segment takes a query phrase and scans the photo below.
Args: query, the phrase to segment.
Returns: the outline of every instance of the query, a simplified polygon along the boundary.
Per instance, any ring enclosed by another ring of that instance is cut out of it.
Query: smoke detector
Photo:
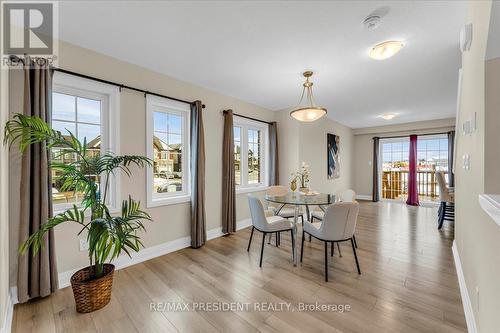
[[[373,30],[377,28],[381,23],[381,17],[377,15],[371,15],[367,17],[363,22],[364,27],[368,30]]]

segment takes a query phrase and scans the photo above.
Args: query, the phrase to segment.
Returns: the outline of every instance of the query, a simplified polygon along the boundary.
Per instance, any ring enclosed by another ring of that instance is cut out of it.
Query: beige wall
[[[9,218],[8,214],[9,206],[9,195],[8,166],[9,161],[7,148],[0,140],[0,331],[4,326],[7,312],[9,291]],[[5,123],[8,119],[9,115],[8,110],[8,71],[0,68],[0,137],[3,138],[3,130]]]
[[[274,119],[274,113],[266,109],[189,84],[126,62],[65,43],[60,43],[60,67],[70,70],[188,100],[201,99],[206,106],[204,110],[205,143],[206,155],[206,204],[207,230],[221,227],[221,190],[223,118],[221,113],[222,109],[231,108],[236,112],[270,121]],[[124,89],[120,95],[120,128],[121,134],[120,145],[122,154],[146,154],[145,139],[145,99],[142,94]],[[144,244],[149,247],[190,235],[190,203],[185,203],[147,209],[155,221],[146,225],[147,231],[142,237]],[[59,273],[87,265],[86,252],[80,252],[76,234],[79,228],[68,224],[56,229],[56,242],[57,258]],[[122,177],[122,197],[128,194],[137,199],[145,206],[146,200],[145,170],[137,170],[132,178]],[[10,82],[12,90],[11,113],[20,112],[20,98],[22,90],[22,79],[13,77]],[[11,171],[11,194],[14,199],[17,195],[16,188],[19,188],[19,158],[12,160]],[[237,198],[237,221],[249,217],[246,195],[241,193]],[[19,208],[17,199],[11,202],[11,240],[18,240],[16,222]],[[17,241],[13,241],[11,248],[11,284],[15,284],[16,271]]]
[[[279,151],[280,164],[280,184],[285,185],[289,185],[291,178],[291,173],[298,171],[303,160],[310,165],[311,170],[310,185],[312,189],[325,193],[334,193],[341,189],[352,188],[352,170],[353,140],[352,129],[330,119],[326,117],[311,123],[301,123],[290,117],[288,110],[278,111],[277,119],[279,128],[280,152]],[[340,136],[340,178],[331,180],[327,179],[327,145],[326,140],[327,133],[335,134]]]
[[[351,189],[353,185],[352,180],[352,174],[353,140],[352,129],[345,126],[328,118],[325,118],[320,121],[316,121],[311,123],[301,123],[299,130],[300,135],[299,146],[299,162],[305,161],[310,167],[311,172],[310,181],[310,185],[312,189],[324,193],[335,194],[338,190]],[[340,136],[339,154],[340,168],[340,177],[336,179],[328,179],[327,174],[327,133],[334,134]]]
[[[291,173],[296,172],[300,165],[299,152],[299,122],[290,117],[289,112],[290,111],[284,110],[276,112],[276,114],[278,125],[279,158],[280,185],[286,185],[290,183]]]
[[[369,128],[354,129],[354,154],[353,159],[354,189],[358,195],[367,196],[372,197],[373,153],[373,136],[382,137],[416,134],[443,133],[453,130],[455,126],[455,118],[409,123],[407,124],[381,126]]]
[[[463,54],[462,65],[462,89],[458,121],[459,125],[472,117],[475,111],[477,115],[477,130],[470,135],[457,135],[457,156],[470,155],[470,170],[465,170],[460,167],[456,167],[456,207],[455,240],[459,255],[477,326],[479,332],[497,332],[500,326],[500,285],[499,281],[500,273],[500,229],[485,213],[480,207],[478,201],[478,195],[484,192],[485,185],[485,130],[487,117],[485,113],[485,54],[491,5],[491,1],[469,1],[467,23],[473,23],[473,40],[471,49]],[[497,134],[495,144],[499,143]]]
[[[485,182],[485,187],[484,191],[487,193],[500,193],[500,136],[499,132],[500,126],[500,57],[486,61],[485,67],[485,106],[486,110],[485,117],[485,177],[489,181]]]

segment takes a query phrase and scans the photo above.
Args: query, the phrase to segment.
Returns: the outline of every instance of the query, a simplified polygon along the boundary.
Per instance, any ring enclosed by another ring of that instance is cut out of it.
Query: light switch
[[[463,169],[466,170],[470,170],[470,155],[468,154],[464,154],[462,158],[463,160]]]

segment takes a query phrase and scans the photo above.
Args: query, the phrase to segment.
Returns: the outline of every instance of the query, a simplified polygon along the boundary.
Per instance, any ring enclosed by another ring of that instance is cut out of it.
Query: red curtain
[[[410,135],[409,159],[409,163],[408,186],[408,198],[406,202],[409,205],[418,206],[419,204],[418,192],[417,175],[417,135]]]

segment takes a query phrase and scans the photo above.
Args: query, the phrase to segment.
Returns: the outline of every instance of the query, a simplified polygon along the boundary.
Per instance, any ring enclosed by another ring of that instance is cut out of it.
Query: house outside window
[[[118,153],[118,129],[116,117],[119,106],[119,91],[116,87],[85,79],[61,73],[55,72],[53,80],[51,127],[69,137],[68,130],[82,142],[86,141],[88,148],[87,157],[99,156],[102,152],[109,152]],[[54,212],[59,212],[80,203],[83,195],[71,189],[63,189],[59,172],[52,169],[52,198]],[[62,147],[54,146],[50,153],[53,162],[69,164],[78,160],[76,154],[67,151]],[[116,210],[119,204],[119,194],[117,190],[119,183],[119,178],[117,174],[110,179],[109,197],[106,202],[112,210]],[[98,184],[100,175],[88,175],[96,178]]]
[[[269,147],[268,128],[267,124],[262,123],[240,118],[235,116],[233,131],[234,135],[234,145],[235,181],[237,192],[241,193],[262,190],[268,186],[268,153]]]
[[[190,110],[189,105],[164,98],[147,95],[147,147],[148,157],[153,160],[153,165],[147,170],[147,206],[151,207],[190,201],[189,156],[189,120]]]

